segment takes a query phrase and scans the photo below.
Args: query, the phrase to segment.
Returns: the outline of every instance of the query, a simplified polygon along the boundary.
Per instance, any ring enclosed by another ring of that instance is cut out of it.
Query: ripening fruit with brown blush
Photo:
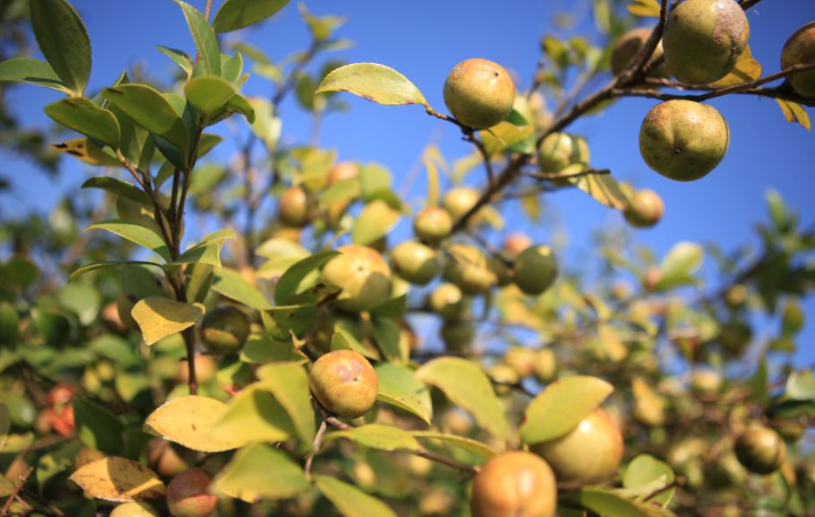
[[[159,517],[159,513],[148,504],[141,502],[127,502],[116,506],[111,513],[109,517]]]
[[[237,308],[232,306],[226,306],[207,312],[201,324],[200,333],[203,346],[209,353],[217,355],[227,355],[239,352],[248,338],[250,330],[250,321],[247,315]]]
[[[815,20],[800,28],[788,39],[783,48],[781,59],[781,68],[786,69],[796,66],[815,64]],[[815,98],[815,69],[795,74],[789,80],[794,91],[805,98]]]
[[[547,442],[533,445],[530,449],[545,459],[554,471],[559,483],[581,485],[601,483],[611,478],[616,472],[622,459],[624,446],[621,433],[617,425],[605,411],[598,408],[582,420],[574,429],[564,436]]]
[[[216,496],[208,492],[208,488],[213,479],[205,470],[194,468],[186,471],[174,477],[167,487],[167,505],[172,517],[207,517],[214,513],[218,500]]]
[[[635,28],[624,34],[616,43],[612,54],[611,61],[612,72],[617,76],[630,65],[632,60],[650,37],[653,30],[652,28]],[[663,62],[651,71],[648,77],[661,78],[668,78],[669,74],[666,66]],[[648,62],[649,65],[659,59],[663,58],[663,47],[661,39],[657,45]]]
[[[532,246],[519,255],[514,264],[514,282],[525,294],[538,295],[542,293],[552,285],[557,277],[558,269],[556,260],[550,248],[542,246]]]
[[[536,455],[521,451],[511,451],[494,456],[483,464],[473,483],[470,506],[473,517],[553,517],[556,511],[557,499],[557,486],[552,470],[546,462]]]
[[[746,429],[738,438],[735,444],[735,454],[741,464],[750,471],[760,474],[769,474],[779,469],[786,458],[786,446],[780,435],[774,430],[754,423]]]
[[[413,229],[415,234],[418,239],[432,246],[436,245],[451,233],[453,225],[453,221],[450,215],[445,209],[437,207],[428,207],[419,212],[415,217],[413,221]]]
[[[379,388],[378,379],[375,371],[368,360],[360,354],[351,350],[337,350],[321,356],[312,366],[309,376],[309,384],[314,397],[330,412],[344,418],[357,418],[369,411],[375,402]]]
[[[441,267],[435,251],[428,247],[420,243],[413,241],[405,241],[396,246],[391,253],[392,261],[394,272],[402,278],[413,284],[420,285],[426,285],[439,274]]]
[[[524,251],[533,245],[534,243],[530,237],[523,233],[512,233],[505,238],[503,245],[502,251],[504,255],[513,260]]]
[[[342,289],[338,298],[337,305],[340,309],[351,312],[361,312],[372,308],[389,298],[391,290],[391,269],[379,252],[372,248],[358,245],[348,245],[339,248],[340,255],[333,257],[324,267],[321,274],[322,283]]]
[[[667,68],[679,81],[690,84],[707,84],[721,79],[733,70],[739,58],[746,48],[750,33],[749,23],[743,9],[735,0],[685,0],[669,13],[663,39],[664,52]]]
[[[297,186],[288,189],[281,195],[278,208],[280,221],[287,226],[296,228],[300,228],[306,226],[310,219],[311,212],[307,193],[304,188]]]
[[[642,189],[635,192],[629,197],[627,206],[624,211],[625,219],[633,226],[641,228],[645,228],[652,227],[660,221],[664,213],[664,204],[662,199],[655,191],[648,189]]]
[[[671,100],[657,105],[648,112],[641,126],[639,137],[639,143],[641,155],[650,168],[667,178],[679,181],[693,181],[704,177],[720,163],[729,148],[730,134],[728,125],[724,118],[714,107],[696,102],[684,100]]]
[[[515,98],[515,87],[507,71],[497,63],[477,58],[464,61],[455,66],[446,79],[444,87],[444,98],[446,106],[457,120],[468,127],[479,129],[489,128],[506,119],[510,115]]]

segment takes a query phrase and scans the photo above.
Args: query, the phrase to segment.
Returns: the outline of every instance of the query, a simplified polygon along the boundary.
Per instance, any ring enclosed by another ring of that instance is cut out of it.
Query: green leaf
[[[163,258],[168,262],[171,260],[169,252],[162,238],[153,230],[147,227],[132,221],[114,219],[112,220],[107,220],[92,224],[85,230],[106,230],[147,249],[151,250]]]
[[[351,233],[352,240],[355,244],[368,245],[376,241],[390,232],[396,225],[401,217],[401,214],[397,211],[392,209],[388,204],[381,200],[375,200],[365,206],[355,221]]]
[[[207,117],[211,117],[225,108],[227,104],[236,92],[235,87],[227,81],[219,77],[208,76],[194,78],[187,83],[184,88],[185,95],[188,101],[204,115]]]
[[[182,331],[194,325],[205,313],[204,305],[179,302],[158,296],[150,296],[136,303],[131,312],[133,317],[140,327],[146,344],[151,345],[164,338]]]
[[[768,367],[766,358],[766,354],[762,354],[758,361],[756,372],[751,377],[748,382],[749,387],[751,391],[750,397],[751,399],[762,403],[766,400],[768,392]]]
[[[656,488],[661,488],[670,484],[674,481],[675,477],[673,470],[669,465],[647,454],[641,454],[632,460],[626,469],[623,480],[623,486],[630,489],[634,489],[645,485],[649,485],[656,481],[661,481],[662,486]],[[659,503],[662,507],[666,507],[672,498],[675,492],[675,488],[671,488],[648,500]]]
[[[331,501],[344,517],[398,517],[385,503],[353,486],[328,476],[314,476],[314,481],[317,487],[324,496]]]
[[[223,33],[241,29],[261,21],[273,15],[287,5],[290,0],[226,0],[221,6],[215,16],[213,23],[214,30],[218,33]]]
[[[805,314],[800,305],[798,299],[794,298],[790,298],[785,305],[782,314],[781,331],[781,335],[785,337],[792,337],[799,333],[803,328],[805,324]]]
[[[430,393],[426,386],[416,378],[413,371],[407,367],[390,363],[381,363],[375,368],[379,382],[379,389],[377,400],[403,409],[417,416],[427,423],[431,423],[433,411]]]
[[[405,294],[388,300],[372,308],[369,312],[373,317],[382,318],[401,318],[407,310],[407,294]]]
[[[131,183],[116,178],[104,176],[97,176],[86,180],[81,186],[81,188],[95,188],[108,192],[117,196],[126,198],[146,206],[153,206],[150,198],[145,192]]]
[[[438,441],[467,451],[483,458],[488,459],[498,453],[489,446],[479,441],[469,438],[456,435],[433,431],[410,431],[411,435],[421,440]]]
[[[53,89],[69,95],[73,92],[65,86],[49,64],[32,58],[15,58],[0,63],[0,81],[21,82],[45,87]]]
[[[118,121],[112,112],[98,106],[91,101],[83,98],[66,98],[49,105],[44,108],[45,113],[59,124],[110,146],[114,149],[118,149],[120,142],[120,130]]]
[[[224,268],[220,268],[215,271],[211,289],[226,297],[258,310],[267,310],[272,308],[271,304],[261,292],[251,285],[235,270]]]
[[[99,291],[93,286],[86,283],[74,283],[68,285],[61,289],[58,296],[61,305],[75,314],[83,325],[89,325],[95,320],[99,313],[101,306],[101,297]]]
[[[393,426],[376,424],[370,424],[345,431],[339,431],[330,433],[325,436],[325,443],[335,439],[343,438],[351,440],[365,447],[388,451],[414,451],[419,450],[420,446],[414,437],[408,432]]]
[[[275,300],[278,305],[284,305],[290,302],[294,296],[302,292],[303,290],[313,286],[316,282],[304,286],[303,283],[312,272],[315,272],[333,257],[340,253],[336,251],[326,251],[317,253],[299,261],[287,269],[280,279],[275,287]]]
[[[598,514],[602,517],[644,517],[671,516],[674,514],[665,510],[660,510],[648,505],[628,500],[610,491],[597,488],[583,488],[577,494],[577,498],[582,506]]]
[[[220,254],[223,242],[223,240],[212,242],[203,242],[190,248],[178,257],[172,264],[196,264],[198,263],[212,265],[217,267],[221,267]]]
[[[661,263],[662,277],[655,287],[659,290],[666,290],[687,283],[694,283],[693,274],[697,272],[701,266],[704,258],[704,250],[700,245],[691,242],[683,241],[673,246]]]
[[[800,104],[794,102],[780,99],[775,99],[781,109],[786,121],[792,123],[797,122],[808,131],[811,130],[811,122],[808,114]]]
[[[237,438],[248,442],[280,442],[288,440],[296,434],[292,421],[284,407],[258,382],[243,389],[230,401],[226,410],[210,431],[210,436],[219,440],[227,440]]]
[[[315,419],[310,400],[310,392],[307,373],[301,365],[294,363],[272,363],[260,367],[257,372],[258,378],[262,381],[261,385],[270,391],[286,410],[291,418],[303,446],[310,446],[315,437]]]
[[[215,76],[220,76],[221,72],[220,65],[220,50],[217,38],[212,27],[203,15],[194,7],[180,0],[175,0],[182,10],[196,45],[200,61],[198,66],[202,66],[206,75]]]
[[[157,46],[158,50],[174,61],[177,64],[186,72],[188,77],[192,75],[193,71],[193,64],[191,58],[183,51],[159,45]]]
[[[267,329],[271,328],[276,332],[272,335],[278,339],[288,338],[290,331],[296,335],[301,335],[305,332],[313,327],[317,319],[317,307],[313,304],[302,304],[298,305],[276,306],[267,312],[263,313]],[[270,318],[272,322],[271,326],[268,322]]]
[[[570,179],[568,181],[576,186],[597,201],[607,207],[619,210],[623,210],[627,205],[627,200],[616,180],[608,174],[588,174]],[[570,173],[577,172],[586,166],[580,164],[574,164],[562,172],[569,175],[571,168],[577,168]]]
[[[416,372],[416,377],[423,382],[434,386],[441,390],[454,404],[471,413],[482,427],[492,434],[500,438],[507,439],[509,431],[508,426],[504,412],[494,392],[492,384],[481,368],[476,364],[463,358],[446,357],[433,360],[420,367]]]
[[[799,372],[795,372],[791,373],[787,380],[785,392],[786,397],[792,400],[811,400],[815,399],[815,376],[811,369],[806,369]]]
[[[398,320],[394,318],[373,318],[372,323],[372,331],[373,337],[378,347],[383,353],[388,360],[406,362],[409,351],[400,349],[400,328]]]
[[[338,68],[327,75],[314,93],[322,93],[340,91],[348,92],[379,104],[392,106],[399,105],[421,104],[427,108],[431,107],[416,86],[400,73],[386,66],[373,63],[355,63]]]
[[[231,56],[223,54],[221,56],[221,77],[226,80],[239,86],[245,81],[247,76],[242,76],[244,65],[242,54],[239,52],[235,52],[237,53]]]
[[[19,337],[19,317],[17,311],[11,303],[4,301],[0,303],[0,347],[8,347],[16,344]]]
[[[140,84],[123,84],[115,87],[103,89],[101,93],[103,97],[130,117],[135,123],[178,148],[184,155],[189,151],[190,137],[186,126],[181,116],[161,93],[149,86]]]
[[[557,381],[551,384],[541,393],[531,401],[525,412],[523,423],[520,428],[520,436],[525,443],[532,444],[549,441],[565,435],[577,426],[582,420],[602,403],[614,390],[612,385],[600,378],[585,376],[574,376]]]
[[[241,351],[241,361],[258,364],[275,363],[292,363],[305,364],[309,362],[308,358],[293,345],[291,341],[279,341],[265,335],[257,334],[251,334]]]
[[[123,448],[122,435],[124,427],[118,417],[105,408],[83,400],[76,396],[72,401],[76,426],[77,436],[86,446],[111,455],[121,454]]]
[[[8,439],[8,435],[11,427],[11,414],[8,408],[4,404],[0,404],[0,452],[2,452],[6,444]]]
[[[282,123],[280,119],[275,116],[271,102],[262,97],[252,97],[248,101],[255,113],[255,120],[251,124],[251,130],[266,146],[270,150],[274,150],[280,135]]]
[[[287,499],[309,490],[311,485],[300,467],[287,457],[285,453],[272,446],[261,444],[252,444],[238,451],[229,463],[214,480],[210,488],[212,492],[239,498],[250,503],[255,503],[257,499]]]
[[[91,70],[91,51],[88,33],[76,10],[66,0],[30,0],[30,15],[32,28],[43,55],[64,84],[77,96],[81,96],[87,85]]]
[[[144,265],[162,268],[163,266],[160,264],[152,262],[140,261],[111,261],[107,262],[95,263],[83,266],[72,272],[68,279],[69,284],[86,273],[100,269],[111,267],[117,267],[129,265]]]
[[[159,436],[193,450],[203,452],[220,452],[235,449],[243,446],[247,442],[242,437],[233,435],[221,437],[213,436],[212,429],[226,412],[227,406],[222,402],[211,398],[193,395],[189,395],[171,400],[162,405],[150,414],[145,423],[145,428]]]

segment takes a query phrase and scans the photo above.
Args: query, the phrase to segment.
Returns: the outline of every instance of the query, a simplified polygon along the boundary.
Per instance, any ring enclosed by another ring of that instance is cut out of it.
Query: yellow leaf
[[[785,118],[789,122],[797,122],[807,130],[811,130],[811,122],[808,113],[797,103],[780,99],[775,99],[781,108]]]
[[[225,437],[220,434],[216,435],[210,431],[221,419],[227,409],[227,405],[215,399],[191,395],[172,400],[159,407],[150,415],[145,423],[147,428],[166,439],[180,444],[190,449],[203,452],[218,452],[230,450],[241,447],[247,443],[244,438],[235,436]]]
[[[742,84],[754,81],[760,78],[762,74],[762,65],[752,56],[749,44],[740,56],[733,70],[723,78],[710,85],[719,88]]]
[[[637,16],[644,17],[659,17],[661,8],[657,0],[634,0],[632,4],[627,7],[628,11]]]
[[[107,457],[88,464],[82,467],[71,475],[70,479],[77,484],[90,496],[95,498],[118,502],[162,498],[166,493],[166,487],[154,472],[140,463],[125,458],[115,457]]]
[[[479,132],[488,155],[492,156],[497,154],[528,137],[534,132],[534,128],[530,125],[522,126],[517,126],[508,122],[502,122],[488,130],[481,131]]]
[[[151,345],[164,338],[182,331],[194,325],[205,314],[205,307],[198,303],[193,304],[180,302],[158,296],[151,296],[141,300],[133,307],[131,314],[138,324],[142,332],[146,344]]]
[[[99,147],[87,138],[70,139],[60,144],[51,144],[49,147],[59,152],[68,154],[88,164],[96,166],[122,167],[122,163],[117,159],[107,154]]]
[[[427,207],[434,207],[438,206],[439,198],[439,177],[437,167],[431,158],[425,155],[422,159],[424,165],[427,170],[428,182],[428,188]]]
[[[620,188],[616,180],[607,174],[586,174],[586,175],[570,178],[569,181],[583,191],[605,206],[619,210],[625,209],[627,205],[627,200],[625,195]],[[581,164],[576,164],[569,167],[575,167]]]

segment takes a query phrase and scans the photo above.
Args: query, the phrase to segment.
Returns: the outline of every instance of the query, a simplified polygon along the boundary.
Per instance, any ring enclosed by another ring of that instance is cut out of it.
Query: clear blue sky
[[[667,205],[666,217],[655,229],[637,232],[638,240],[654,247],[661,255],[677,240],[712,241],[729,250],[744,243],[759,244],[751,224],[765,217],[764,193],[769,186],[777,189],[807,224],[815,220],[815,134],[785,122],[774,100],[737,96],[712,101],[729,122],[732,134],[731,149],[722,164],[706,178],[692,183],[675,183],[650,171],[639,156],[637,141],[640,122],[654,100],[629,99],[619,102],[604,114],[582,120],[570,128],[588,138],[595,166],[611,169],[616,176],[660,192]],[[502,2],[489,1],[331,2],[323,0],[306,4],[316,14],[344,14],[349,22],[337,34],[355,40],[355,48],[331,55],[349,62],[370,61],[389,65],[413,80],[436,109],[443,109],[442,86],[447,73],[457,63],[472,56],[497,61],[520,77],[519,88],[527,88],[538,58],[540,35],[569,36],[569,32],[554,28],[553,18],[558,9],[577,13],[577,32],[592,30],[590,0],[561,0]],[[161,74],[175,66],[154,48],[158,44],[195,51],[179,8],[169,0],[73,0],[89,30],[93,48],[92,89],[109,85],[123,68],[142,60],[154,74]],[[321,145],[338,149],[342,159],[381,162],[389,167],[398,179],[404,177],[433,133],[441,132],[440,144],[449,160],[470,152],[453,127],[425,115],[420,107],[385,108],[347,95],[351,113],[331,116],[323,126]],[[765,0],[749,11],[752,51],[767,73],[778,71],[780,51],[787,37],[797,28],[815,18],[815,0]],[[64,160],[61,179],[55,184],[26,163],[9,156],[1,156],[6,171],[13,171],[14,195],[0,198],[5,213],[48,208],[64,189],[77,187],[89,173],[72,161]],[[602,207],[577,190],[549,195],[544,202],[567,227],[575,251],[585,246],[592,231],[622,225],[620,214]],[[308,34],[293,1],[270,22],[240,34],[277,60],[308,45]],[[10,103],[32,127],[49,124],[40,108],[60,95],[34,87],[19,87],[9,94]],[[310,120],[290,99],[283,107],[284,139],[307,141]],[[810,322],[800,343],[799,361],[810,363],[815,357],[815,301],[809,300],[805,307]],[[251,78],[243,91],[256,95],[267,95],[267,83]],[[545,242],[550,236],[548,230],[536,229],[536,236]],[[193,0],[192,4],[203,10],[204,0]],[[412,194],[414,201],[423,195],[419,187]]]

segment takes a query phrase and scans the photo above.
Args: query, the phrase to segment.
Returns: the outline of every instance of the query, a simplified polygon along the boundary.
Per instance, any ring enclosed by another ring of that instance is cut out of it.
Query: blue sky
[[[712,101],[729,122],[732,136],[730,151],[720,166],[704,179],[691,183],[675,183],[650,171],[639,156],[637,142],[640,122],[655,100],[623,99],[602,115],[581,120],[569,129],[585,136],[590,144],[594,166],[611,169],[617,177],[660,192],[666,203],[666,218],[654,229],[637,232],[637,240],[654,247],[661,255],[679,240],[715,242],[728,250],[745,243],[758,244],[752,223],[765,217],[764,191],[771,187],[777,189],[806,225],[815,221],[815,140],[811,132],[785,122],[774,100],[737,96]],[[592,31],[590,0],[564,0],[497,2],[493,1],[331,2],[323,0],[306,3],[314,14],[344,14],[349,21],[337,34],[355,40],[355,48],[331,55],[349,62],[370,61],[390,65],[412,80],[436,109],[443,109],[442,88],[445,76],[455,64],[467,58],[480,57],[499,62],[519,77],[518,88],[527,88],[538,59],[538,44],[542,35],[564,36]],[[179,7],[169,0],[74,0],[88,28],[93,46],[92,90],[110,84],[123,68],[141,60],[157,76],[172,69],[173,64],[154,47],[159,44],[195,52]],[[321,145],[338,149],[342,159],[382,162],[394,172],[398,185],[430,138],[435,136],[450,161],[471,151],[453,126],[426,116],[420,107],[386,108],[346,95],[352,112],[329,117],[323,125]],[[781,48],[790,33],[815,17],[815,3],[811,0],[765,0],[749,11],[752,51],[767,73],[778,71]],[[13,171],[14,195],[0,198],[5,214],[47,209],[65,188],[76,188],[88,175],[88,171],[65,159],[61,178],[55,183],[13,156],[3,155],[4,171]],[[543,201],[569,232],[574,254],[585,247],[593,230],[623,226],[620,214],[604,208],[577,190],[548,195]],[[293,2],[267,23],[240,34],[277,60],[308,45],[308,34]],[[60,95],[34,87],[16,87],[9,95],[10,103],[32,127],[50,123],[40,109]],[[282,108],[284,138],[291,141],[307,141],[310,119],[290,98]],[[799,361],[813,362],[814,324],[809,325],[800,341]],[[552,18],[559,9],[576,13],[576,30],[556,29]],[[269,84],[252,78],[243,90],[252,95],[268,95]],[[544,242],[551,237],[549,229],[532,229],[536,238]],[[804,305],[810,321],[815,323],[815,300]],[[420,181],[409,199],[418,200],[423,196]],[[203,0],[190,2],[203,10]]]

